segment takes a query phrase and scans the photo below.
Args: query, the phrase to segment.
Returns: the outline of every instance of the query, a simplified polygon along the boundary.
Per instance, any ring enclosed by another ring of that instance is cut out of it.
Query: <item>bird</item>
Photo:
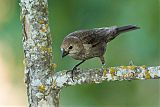
[[[108,43],[115,38],[120,34],[126,32],[134,30],[141,28],[135,25],[128,25],[126,26],[120,26],[122,27],[115,26],[107,27],[97,28],[81,30],[75,31],[67,35],[63,40],[62,45],[61,43],[62,58],[63,58],[68,55],[72,57],[73,59],[77,60],[81,60],[81,62],[80,62],[73,67],[72,72],[72,76],[75,69],[76,70],[78,66],[85,62],[85,61],[90,59],[93,58],[98,57],[103,65],[107,62],[105,62],[104,54],[105,54]]]

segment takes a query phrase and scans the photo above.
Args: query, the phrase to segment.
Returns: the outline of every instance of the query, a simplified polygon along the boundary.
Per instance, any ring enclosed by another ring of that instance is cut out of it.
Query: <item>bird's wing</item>
[[[90,45],[94,46],[104,41],[105,41],[105,37],[107,30],[110,30],[106,28],[94,28],[96,29],[82,30],[76,31],[70,34],[69,36],[75,36],[79,38],[82,42],[84,44],[92,44]]]

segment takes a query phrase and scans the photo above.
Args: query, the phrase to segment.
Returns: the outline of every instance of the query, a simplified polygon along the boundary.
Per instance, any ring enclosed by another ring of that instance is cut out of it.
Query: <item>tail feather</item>
[[[128,26],[117,27],[113,27],[114,29],[110,31],[113,31],[114,32],[112,36],[111,34],[110,37],[107,36],[106,42],[109,42],[119,35],[121,33],[122,33],[134,30],[139,29],[141,28],[134,25],[126,25]]]
[[[120,33],[127,32],[133,30],[139,29],[141,28],[134,25],[129,25],[127,26],[117,27],[116,30],[118,34]]]

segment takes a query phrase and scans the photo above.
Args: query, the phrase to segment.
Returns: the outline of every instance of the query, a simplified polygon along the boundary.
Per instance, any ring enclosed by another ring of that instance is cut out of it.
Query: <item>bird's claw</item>
[[[70,71],[71,73],[71,78],[74,83],[74,74],[77,69],[78,68],[73,68],[73,69],[66,72],[67,75]]]

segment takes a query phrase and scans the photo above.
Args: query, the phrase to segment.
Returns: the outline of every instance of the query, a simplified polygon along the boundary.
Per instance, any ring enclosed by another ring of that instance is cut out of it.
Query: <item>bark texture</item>
[[[20,4],[21,8],[21,17],[23,28],[23,39],[24,55],[25,75],[25,82],[27,86],[27,90],[29,106],[32,107],[58,107],[59,103],[59,90],[53,90],[51,86],[52,86],[53,82],[52,78],[53,74],[54,64],[51,63],[52,59],[52,55],[51,38],[49,26],[48,17],[48,5],[47,0],[21,0]]]
[[[60,88],[60,89],[64,87],[69,86],[80,84],[97,83],[95,84],[102,83],[104,81],[114,81],[131,80],[140,80],[155,79],[159,79],[160,77],[160,66],[150,67],[146,67],[145,65],[141,66],[137,66],[133,65],[131,66],[127,66],[111,67],[104,69],[95,69],[81,70],[77,70],[72,81],[71,74],[72,73],[65,73],[69,71],[65,70],[60,72],[55,73],[55,75],[53,77],[54,85],[57,89]]]

